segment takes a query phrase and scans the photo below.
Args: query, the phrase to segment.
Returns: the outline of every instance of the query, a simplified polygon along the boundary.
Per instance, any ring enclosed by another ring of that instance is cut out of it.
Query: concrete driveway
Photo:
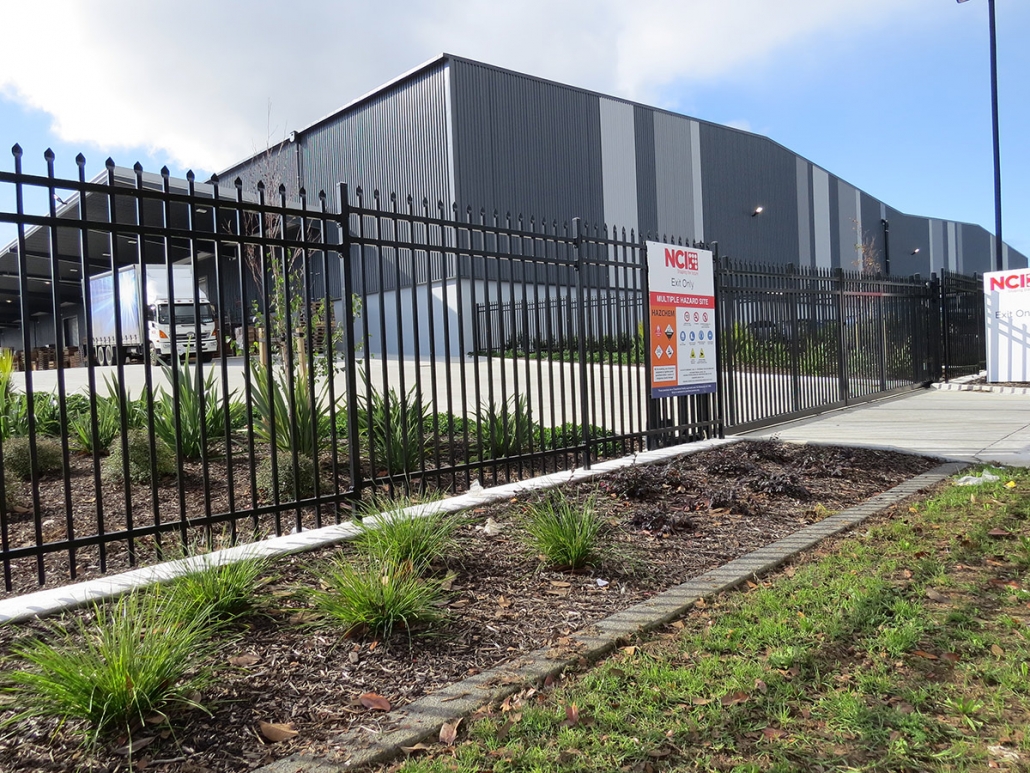
[[[1030,397],[1024,389],[1000,392],[929,389],[748,433],[746,437],[777,438],[790,441],[840,444],[893,449],[970,462],[986,462],[1017,466],[1030,466]]]

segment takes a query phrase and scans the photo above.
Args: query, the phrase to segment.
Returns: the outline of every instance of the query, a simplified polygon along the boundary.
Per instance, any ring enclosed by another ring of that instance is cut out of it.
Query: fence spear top
[[[142,165],[138,160],[133,166],[133,168],[134,172],[138,175],[142,173],[143,169]]]
[[[47,148],[44,153],[44,159],[49,162],[54,160],[55,156],[54,152],[51,148]]]
[[[234,185],[237,189],[241,189],[243,186],[243,182],[241,178],[242,177],[237,176],[234,181]]]
[[[86,162],[85,156],[81,153],[76,155],[75,160],[76,164],[80,167],[84,166]]]
[[[160,171],[161,176],[166,179],[170,177],[170,171],[167,166],[163,166]],[[142,167],[139,168],[142,169]]]
[[[219,178],[217,173],[213,173],[209,179],[209,183],[215,186],[219,185]]]
[[[278,186],[278,191],[281,196],[286,194],[286,187],[284,183],[280,183],[279,188]]]
[[[187,169],[186,177],[187,181],[191,183],[195,181],[195,175],[192,169],[188,170]]]
[[[11,149],[12,155],[19,158],[23,155],[23,151],[20,145],[16,143]]]
[[[108,157],[105,163],[105,166],[109,171],[115,169],[115,163],[112,157]]]

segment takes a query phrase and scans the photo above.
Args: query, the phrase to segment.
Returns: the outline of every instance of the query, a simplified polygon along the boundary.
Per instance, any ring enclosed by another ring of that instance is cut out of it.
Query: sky
[[[88,179],[103,171],[105,159],[155,172],[166,164],[175,177],[192,168],[201,180],[264,148],[443,51],[765,135],[903,212],[994,227],[993,151],[991,135],[988,0],[784,0],[526,0],[514,4],[487,0],[378,0],[294,0],[289,4],[260,0],[36,0],[5,7],[5,36],[0,51],[0,170],[13,170],[12,145],[21,144],[25,171],[45,174],[44,150],[54,149],[58,176],[77,177],[75,154],[84,154]],[[1029,256],[1030,252],[1030,0],[996,0],[1004,239]],[[0,211],[12,208],[9,191],[0,191]],[[0,244],[10,240],[10,229],[0,224]]]

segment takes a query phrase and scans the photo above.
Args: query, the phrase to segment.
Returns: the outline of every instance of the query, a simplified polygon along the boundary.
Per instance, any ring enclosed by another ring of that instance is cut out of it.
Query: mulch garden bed
[[[351,550],[347,545],[278,560],[272,567],[273,579],[262,589],[262,612],[240,624],[220,650],[215,680],[199,699],[211,714],[195,710],[171,716],[171,727],[160,725],[133,737],[153,738],[132,756],[133,769],[171,773],[245,771],[296,752],[331,749],[333,738],[347,729],[389,727],[392,710],[472,674],[561,639],[602,618],[769,543],[936,466],[936,460],[885,451],[743,441],[656,466],[628,468],[598,480],[565,488],[566,496],[581,501],[593,495],[612,526],[613,558],[585,573],[573,574],[550,570],[521,542],[519,520],[529,502],[546,494],[534,494],[471,512],[459,531],[459,551],[440,572],[454,575],[447,600],[448,622],[427,634],[396,633],[389,641],[346,638],[339,629],[320,622],[295,589],[318,582],[311,570],[332,551]],[[34,720],[7,727],[0,739],[0,771],[129,770],[124,738],[115,738],[95,749],[84,748],[70,726],[58,730],[55,722]],[[46,631],[45,622],[0,627],[0,649],[5,652],[14,640]],[[258,731],[261,722],[291,725],[298,735],[273,744]],[[391,711],[365,707],[358,697],[369,692],[384,697]],[[5,659],[0,672],[18,665]],[[483,530],[488,518],[500,528]]]

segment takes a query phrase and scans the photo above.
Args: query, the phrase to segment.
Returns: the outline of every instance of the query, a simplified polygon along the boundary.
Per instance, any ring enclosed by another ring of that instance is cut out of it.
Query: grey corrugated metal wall
[[[800,252],[798,217],[797,156],[765,138],[710,124],[700,126],[704,228],[707,239],[719,241],[719,251],[738,259],[767,263],[784,264],[798,261]],[[760,215],[752,216],[758,206],[764,208]]]
[[[337,208],[337,187],[340,182],[349,183],[352,192],[360,185],[368,195],[378,188],[387,202],[389,193],[396,193],[402,204],[410,194],[418,205],[427,197],[434,213],[437,201],[452,202],[454,195],[451,185],[448,133],[447,66],[441,65],[417,75],[398,88],[362,103],[344,114],[325,121],[305,131],[300,137],[305,184],[310,192],[326,191],[330,207]]]
[[[863,240],[882,266],[885,249],[882,220],[889,220],[891,273],[925,275],[943,268],[979,273],[993,268],[993,238],[977,226],[905,215],[767,138],[448,55],[299,134],[300,175],[310,193],[324,187],[334,208],[337,182],[447,201],[488,211],[565,222],[572,218],[636,229],[637,233],[718,241],[723,254],[750,261],[853,270],[861,265]],[[1010,266],[1026,266],[1027,258],[1014,250],[1005,250]],[[279,165],[289,174],[298,169],[296,162],[284,157]],[[759,216],[751,216],[757,206],[765,208]]]
[[[451,61],[455,195],[460,207],[485,208],[489,214],[496,208],[502,217],[508,212],[563,222],[579,217],[592,224],[604,220],[599,96],[464,60]]]

